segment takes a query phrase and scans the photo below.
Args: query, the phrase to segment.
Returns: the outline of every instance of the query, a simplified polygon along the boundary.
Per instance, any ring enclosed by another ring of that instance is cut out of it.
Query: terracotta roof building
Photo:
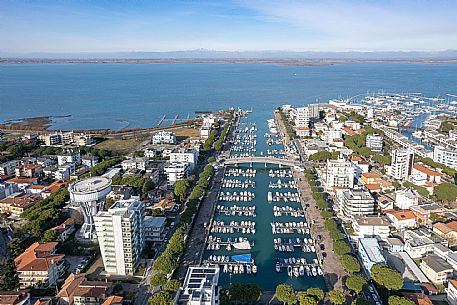
[[[30,295],[28,290],[23,290],[21,291],[0,291],[0,305],[29,305],[30,303]]]
[[[44,198],[48,197],[54,193],[62,189],[67,187],[69,183],[69,181],[65,180],[56,180],[42,191],[41,196]]]
[[[55,286],[58,279],[64,274],[64,255],[55,253],[57,242],[41,243],[35,242],[20,255],[15,260],[15,262],[19,278],[21,288],[26,288],[28,287],[42,285],[46,287]]]
[[[16,167],[15,171],[15,175],[18,177],[25,177],[30,178],[39,176],[42,172],[43,168],[40,164],[24,164]]]
[[[0,200],[0,212],[8,214],[12,214],[20,216],[22,212],[32,206],[33,204],[41,199],[41,196],[37,195],[17,193]]]
[[[59,305],[101,305],[111,290],[112,284],[111,282],[97,281],[91,281],[87,280],[85,274],[81,273],[82,274],[70,274],[65,281],[61,289],[57,295]]]
[[[440,222],[433,224],[433,232],[435,233],[442,238],[448,241],[449,247],[452,247],[457,245],[457,221],[453,221],[448,223],[444,223]]]

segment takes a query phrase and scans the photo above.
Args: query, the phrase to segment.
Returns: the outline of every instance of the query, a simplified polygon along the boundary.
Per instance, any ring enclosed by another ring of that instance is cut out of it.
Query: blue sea
[[[165,114],[166,118],[194,116],[194,112],[233,107],[253,108],[257,112],[268,114],[275,108],[283,104],[301,105],[317,101],[324,102],[332,98],[343,98],[363,93],[383,90],[387,92],[420,92],[426,95],[434,96],[457,92],[457,65],[392,63],[342,63],[322,66],[302,66],[226,64],[50,64],[0,65],[0,121],[28,117],[70,115],[67,119],[56,119],[52,128],[57,129],[109,128],[114,129],[155,126]]]

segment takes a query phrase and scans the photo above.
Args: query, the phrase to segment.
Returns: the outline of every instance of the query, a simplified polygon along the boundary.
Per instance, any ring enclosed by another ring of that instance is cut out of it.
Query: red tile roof
[[[443,174],[439,172],[425,166],[421,164],[417,164],[417,163],[413,165],[413,168],[419,171],[424,173],[429,176],[442,176]]]
[[[415,219],[415,216],[413,212],[409,210],[401,210],[397,211],[393,210],[388,210],[390,211],[385,211],[386,214],[390,214],[400,221],[404,220]]]
[[[54,264],[64,258],[64,255],[50,253],[54,250],[58,243],[57,242],[41,243],[35,242],[20,255],[15,259],[15,263],[18,271],[46,271]]]

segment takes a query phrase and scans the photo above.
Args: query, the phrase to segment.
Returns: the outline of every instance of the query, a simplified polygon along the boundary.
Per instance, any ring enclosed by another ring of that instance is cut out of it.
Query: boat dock
[[[224,214],[228,216],[239,216],[256,217],[256,215],[255,211],[256,207],[254,206],[236,206],[238,205],[229,206],[217,205],[216,210],[219,214]]]

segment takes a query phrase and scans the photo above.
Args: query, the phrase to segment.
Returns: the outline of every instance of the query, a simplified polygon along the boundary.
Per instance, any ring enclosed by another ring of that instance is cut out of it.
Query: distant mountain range
[[[157,52],[91,52],[69,53],[58,53],[38,52],[24,53],[0,52],[0,58],[21,59],[62,59],[66,60],[73,59],[77,60],[98,59],[130,59],[134,60],[149,59],[235,59],[250,59],[254,60],[271,59],[299,59],[320,60],[324,59],[337,60],[424,60],[432,59],[439,60],[450,60],[457,59],[457,50],[451,50],[427,52],[421,51],[397,51],[375,52],[343,51],[345,52],[328,52],[306,51],[302,52],[284,51],[218,51],[203,49],[196,50]]]

